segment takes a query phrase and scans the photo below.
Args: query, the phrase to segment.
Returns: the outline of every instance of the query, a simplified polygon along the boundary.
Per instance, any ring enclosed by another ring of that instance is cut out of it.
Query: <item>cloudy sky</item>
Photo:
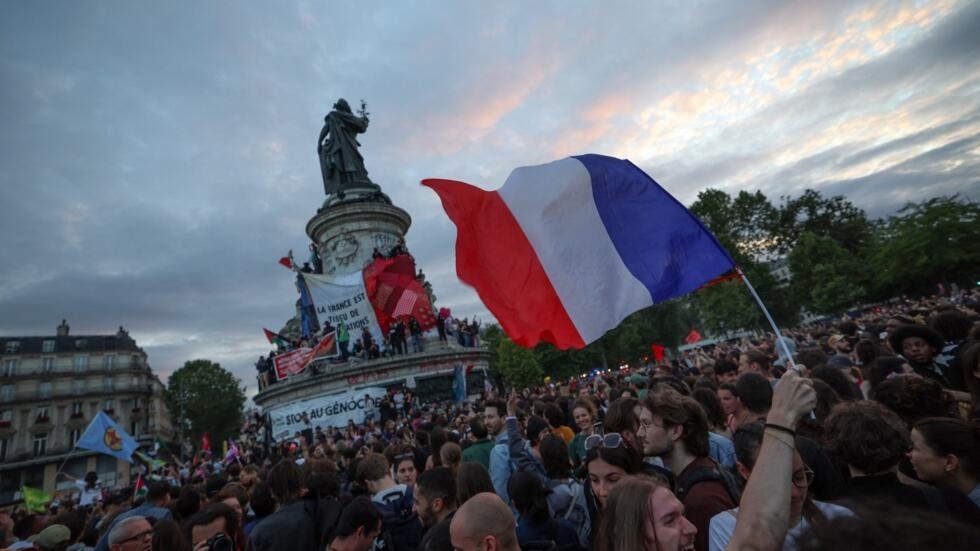
[[[360,139],[370,176],[414,219],[407,243],[434,285],[441,303],[461,315],[487,314],[475,294],[454,277],[454,230],[432,192],[419,186],[421,177],[458,178],[488,189],[499,187],[513,168],[591,151],[635,161],[687,205],[705,188],[761,190],[773,199],[811,187],[828,194],[843,193],[874,216],[887,215],[907,201],[956,192],[980,201],[980,3],[954,0],[911,2],[707,2],[679,2],[325,2],[2,2],[0,12],[0,335],[48,335],[64,317],[78,334],[110,333],[123,324],[150,355],[151,364],[164,378],[190,358],[210,358],[233,370],[254,391],[254,359],[268,350],[261,327],[279,328],[290,315],[296,295],[289,272],[275,263],[288,249],[306,250],[305,224],[324,198],[314,146],[324,117],[338,97],[367,101],[372,125]]]

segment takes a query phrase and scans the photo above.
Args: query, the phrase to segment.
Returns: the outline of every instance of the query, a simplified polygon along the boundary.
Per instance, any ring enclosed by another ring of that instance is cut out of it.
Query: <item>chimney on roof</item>
[[[64,337],[69,335],[70,326],[69,326],[64,318],[61,323],[57,328],[57,336]]]

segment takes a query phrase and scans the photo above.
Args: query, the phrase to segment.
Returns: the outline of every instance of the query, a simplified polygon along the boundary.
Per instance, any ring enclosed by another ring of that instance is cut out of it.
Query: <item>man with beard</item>
[[[417,480],[414,510],[426,531],[419,546],[420,551],[427,551],[452,550],[450,539],[450,525],[457,508],[456,501],[456,483],[452,471],[447,467],[440,466],[426,470]]]
[[[650,392],[644,401],[644,407],[640,411],[640,425],[637,431],[637,440],[642,444],[644,456],[660,457],[668,469],[676,475],[675,494],[684,506],[685,516],[698,530],[695,543],[696,551],[707,551],[710,518],[721,512],[735,507],[738,502],[737,485],[732,476],[719,467],[717,463],[709,457],[709,427],[706,414],[698,402],[671,389],[660,387]]]

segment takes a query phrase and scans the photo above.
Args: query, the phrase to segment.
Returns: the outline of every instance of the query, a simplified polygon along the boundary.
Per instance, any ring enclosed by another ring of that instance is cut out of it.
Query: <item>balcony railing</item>
[[[12,404],[27,403],[43,401],[47,402],[52,401],[67,400],[75,398],[90,396],[100,397],[104,396],[137,393],[141,395],[148,396],[152,394],[149,384],[134,384],[116,383],[110,391],[102,387],[81,389],[57,389],[50,391],[28,390],[11,393],[0,396],[0,404]]]

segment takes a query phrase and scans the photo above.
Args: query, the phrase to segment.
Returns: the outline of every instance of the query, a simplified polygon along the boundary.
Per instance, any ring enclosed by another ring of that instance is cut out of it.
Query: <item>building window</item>
[[[83,414],[83,402],[72,402],[72,417],[81,417]]]
[[[108,355],[103,357],[103,369],[112,369],[115,364],[116,355]]]
[[[77,428],[69,430],[69,445],[71,449],[75,448],[77,443],[80,438],[81,434],[81,429]]]
[[[42,353],[49,353],[54,352],[55,348],[55,340],[51,339],[42,341]]]
[[[3,375],[7,377],[11,377],[16,375],[17,368],[18,364],[18,360],[14,359],[5,359],[3,366]]]
[[[0,412],[0,427],[10,427],[12,423],[12,411],[8,410]]]
[[[76,379],[72,381],[72,391],[74,395],[80,395],[84,393],[86,389],[86,381],[83,379]]]
[[[89,362],[88,356],[75,356],[73,359],[73,367],[75,372],[82,372],[87,370]]]
[[[33,447],[33,451],[34,457],[44,456],[46,452],[47,437],[47,433],[38,433],[34,435]]]
[[[18,352],[20,347],[20,341],[7,341],[5,347],[5,352],[9,354]]]
[[[43,423],[50,422],[49,412],[49,408],[47,406],[43,406],[36,409],[36,422]]]
[[[130,428],[131,428],[130,432],[130,436],[134,438],[138,438],[138,423],[136,420],[132,420]]]
[[[81,350],[81,349],[85,349],[87,346],[87,339],[76,339],[75,342],[75,348]]]
[[[114,392],[114,378],[110,376],[103,378],[103,390],[106,392]]]
[[[104,410],[107,413],[114,413],[114,400],[110,399],[109,399],[105,401]]]
[[[15,389],[15,385],[4,385],[0,387],[0,400],[5,401],[12,401],[14,397]]]
[[[52,394],[53,388],[53,383],[49,381],[44,381],[39,384],[39,398],[44,399],[50,398]]]
[[[53,372],[55,363],[55,359],[51,357],[41,358],[41,373],[49,373]]]
[[[4,461],[6,459],[7,445],[8,443],[7,439],[0,439],[0,461]]]

